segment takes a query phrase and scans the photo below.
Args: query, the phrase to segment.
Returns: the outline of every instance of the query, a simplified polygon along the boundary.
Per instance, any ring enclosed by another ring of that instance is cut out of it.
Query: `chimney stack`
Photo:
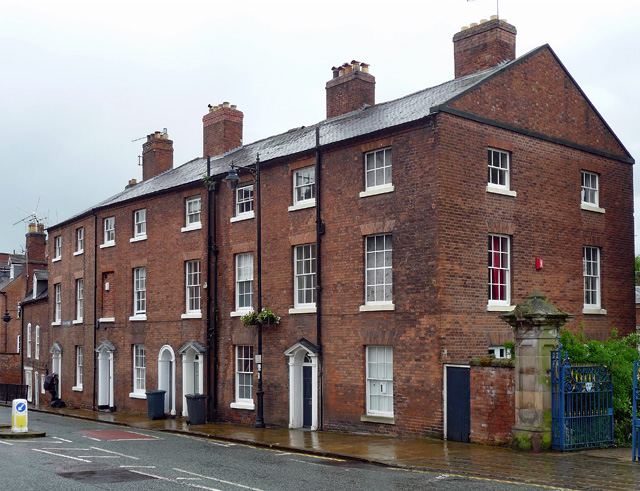
[[[25,240],[25,246],[28,256],[29,262],[46,262],[46,235],[44,229],[44,224],[32,222],[28,224],[28,231]]]
[[[345,63],[340,66],[332,68],[333,78],[326,83],[326,97],[327,119],[342,115],[361,108],[365,105],[375,105],[375,77],[369,73],[369,65],[352,59],[351,63]]]
[[[157,131],[147,136],[147,140],[143,145],[142,165],[143,167],[143,181],[146,181],[172,168],[173,166],[173,141],[169,140],[166,128],[162,133]]]
[[[514,26],[495,16],[491,16],[490,21],[482,20],[479,24],[473,23],[468,27],[464,27],[453,37],[454,49],[455,79],[485,70],[506,61],[514,60],[516,55],[516,37],[517,31]]]
[[[241,146],[243,138],[243,120],[244,114],[238,110],[236,105],[230,105],[227,101],[219,105],[215,106],[209,105],[209,112],[203,118],[203,157],[221,155]]]

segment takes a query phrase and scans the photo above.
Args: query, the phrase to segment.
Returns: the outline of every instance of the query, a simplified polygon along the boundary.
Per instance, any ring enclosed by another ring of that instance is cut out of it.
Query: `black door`
[[[312,366],[303,366],[303,426],[309,428],[311,427],[312,421]]]
[[[447,440],[469,443],[470,439],[470,390],[469,369],[461,367],[447,367],[447,431]]]

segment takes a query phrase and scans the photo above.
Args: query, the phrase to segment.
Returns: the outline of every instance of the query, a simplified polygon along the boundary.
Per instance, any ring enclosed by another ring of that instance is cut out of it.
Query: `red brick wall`
[[[21,383],[20,358],[20,354],[12,353],[4,353],[0,353],[0,383],[19,384]]]
[[[221,155],[242,145],[243,135],[243,113],[233,107],[227,107],[221,105],[210,109],[210,112],[203,117],[203,157]]]
[[[490,366],[484,366],[477,360],[472,360],[470,364],[470,386],[471,430],[470,439],[471,443],[492,444],[502,444],[510,441],[512,428],[515,424],[515,393],[514,362],[503,360],[492,360]]]
[[[173,141],[168,139],[167,135],[157,132],[147,136],[147,140],[143,145],[143,182],[172,168],[173,164]]]

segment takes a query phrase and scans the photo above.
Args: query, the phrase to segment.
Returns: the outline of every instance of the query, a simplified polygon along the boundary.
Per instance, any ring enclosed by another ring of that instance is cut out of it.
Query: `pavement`
[[[137,429],[176,433],[279,450],[354,460],[405,469],[409,471],[429,471],[443,474],[534,485],[552,489],[617,491],[622,490],[640,490],[640,462],[633,462],[631,448],[612,448],[565,452],[526,453],[506,448],[429,439],[320,431],[295,430],[272,427],[263,428],[225,423],[208,423],[201,425],[188,425],[185,418],[172,418],[151,420],[145,415],[137,415],[101,412],[77,408],[54,408],[42,406],[29,410],[46,412],[64,416],[115,424]]]

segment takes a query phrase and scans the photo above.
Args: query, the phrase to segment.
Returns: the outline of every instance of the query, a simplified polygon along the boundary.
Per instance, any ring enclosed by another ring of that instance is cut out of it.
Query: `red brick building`
[[[59,354],[62,390],[68,403],[121,411],[145,411],[145,390],[164,389],[166,413],[186,416],[185,394],[207,393],[209,418],[254,424],[256,415],[257,368],[263,368],[264,420],[269,425],[419,435],[439,435],[468,434],[469,412],[453,416],[449,409],[469,406],[469,359],[499,352],[504,342],[512,340],[511,329],[498,318],[538,288],[557,306],[575,315],[571,327],[583,323],[588,337],[606,337],[613,328],[624,334],[634,331],[632,158],[548,45],[515,58],[516,28],[496,18],[454,35],[456,79],[390,102],[375,104],[375,79],[365,64],[354,61],[335,68],[327,87],[327,120],[243,146],[242,140],[243,113],[226,103],[212,108],[203,119],[203,157],[173,168],[171,142],[166,134],[152,133],[143,147],[143,182],[132,183],[121,193],[49,229],[49,307],[52,355]],[[278,326],[263,326],[262,358],[258,354],[257,327],[242,325],[241,317],[260,305],[282,317]],[[261,242],[257,242],[257,187],[251,171],[260,165]],[[222,182],[232,165],[239,167],[240,183],[232,190]],[[259,247],[261,251],[261,299],[257,299]],[[84,383],[73,386],[81,371]],[[206,188],[202,176],[211,175]]]

